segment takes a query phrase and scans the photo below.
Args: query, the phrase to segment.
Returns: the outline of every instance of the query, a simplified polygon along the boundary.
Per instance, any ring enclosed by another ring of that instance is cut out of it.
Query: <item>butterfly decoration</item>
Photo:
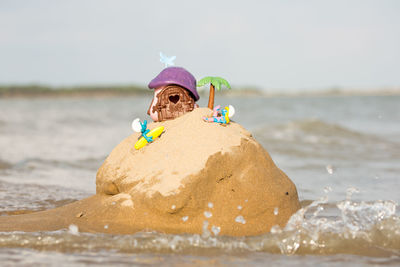
[[[174,61],[176,58],[176,56],[173,56],[169,57],[165,55],[161,52],[160,53],[160,62],[165,64],[165,68],[169,66],[173,66],[174,65]]]

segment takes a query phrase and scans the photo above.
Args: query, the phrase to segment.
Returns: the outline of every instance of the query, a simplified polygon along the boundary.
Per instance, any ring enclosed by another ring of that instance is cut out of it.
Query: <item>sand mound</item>
[[[258,234],[268,231],[273,224],[284,225],[292,213],[299,208],[297,193],[295,187],[285,174],[277,168],[265,150],[252,138],[250,133],[236,123],[232,123],[225,127],[218,124],[202,122],[202,117],[210,114],[210,110],[206,108],[196,110],[174,120],[150,124],[148,128],[152,129],[161,125],[165,127],[165,133],[158,140],[138,151],[133,148],[139,135],[135,134],[127,138],[112,151],[97,174],[97,193],[115,195],[109,199],[109,203],[123,196],[123,203],[130,204],[138,217],[151,217],[147,228],[170,232],[200,232],[204,221],[207,220],[211,226],[220,227],[221,234],[238,235]]]
[[[60,229],[74,222],[82,231],[118,233],[130,233],[146,230],[154,230],[167,233],[202,233],[204,224],[214,234],[239,236],[244,235],[255,235],[268,232],[273,225],[284,226],[291,215],[300,207],[295,186],[283,172],[277,168],[266,151],[252,138],[251,134],[238,124],[232,122],[226,126],[204,122],[201,117],[212,114],[208,108],[201,108],[188,113],[174,120],[150,124],[148,128],[152,129],[161,125],[165,127],[165,131],[160,138],[140,150],[135,150],[134,145],[140,134],[134,134],[125,139],[114,149],[98,171],[96,182],[97,194],[90,198],[50,211],[24,215],[25,223],[15,224],[12,229],[30,231]],[[31,227],[38,218],[46,218],[44,227]],[[7,219],[0,218],[0,230],[7,230],[4,226]]]

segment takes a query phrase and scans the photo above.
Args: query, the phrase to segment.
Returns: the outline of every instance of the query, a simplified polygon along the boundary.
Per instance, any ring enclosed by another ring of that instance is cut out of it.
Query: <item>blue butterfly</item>
[[[160,53],[160,62],[165,64],[165,68],[166,67],[174,65],[174,62],[173,62],[176,58],[176,56],[173,56],[169,57],[165,55],[161,52]]]

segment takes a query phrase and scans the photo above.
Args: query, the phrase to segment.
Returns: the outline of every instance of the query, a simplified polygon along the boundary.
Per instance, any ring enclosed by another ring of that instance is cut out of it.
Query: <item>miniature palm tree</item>
[[[209,83],[210,85],[210,92],[209,97],[208,108],[212,109],[214,108],[215,88],[219,91],[220,89],[221,91],[221,85],[225,85],[226,87],[230,89],[231,87],[229,83],[224,79],[220,77],[212,77],[208,76],[203,78],[197,83],[197,87],[200,87],[205,85]]]

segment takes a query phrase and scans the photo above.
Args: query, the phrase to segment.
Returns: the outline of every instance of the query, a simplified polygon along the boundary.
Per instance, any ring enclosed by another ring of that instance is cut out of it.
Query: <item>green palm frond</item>
[[[212,83],[216,89],[217,91],[221,90],[221,85],[220,81],[214,78],[212,82]]]
[[[208,76],[203,78],[197,83],[197,87],[200,87],[210,83],[214,86],[217,91],[221,90],[221,85],[223,85],[227,87],[229,89],[231,89],[231,87],[229,83],[224,78],[218,77],[214,77]]]
[[[213,77],[208,76],[201,79],[201,80],[197,82],[197,87],[199,87],[203,86],[212,82],[213,78]]]
[[[231,89],[231,87],[227,80],[226,80],[223,78],[219,77],[215,77],[215,79],[218,79],[220,83],[221,83],[227,87],[229,89]]]

